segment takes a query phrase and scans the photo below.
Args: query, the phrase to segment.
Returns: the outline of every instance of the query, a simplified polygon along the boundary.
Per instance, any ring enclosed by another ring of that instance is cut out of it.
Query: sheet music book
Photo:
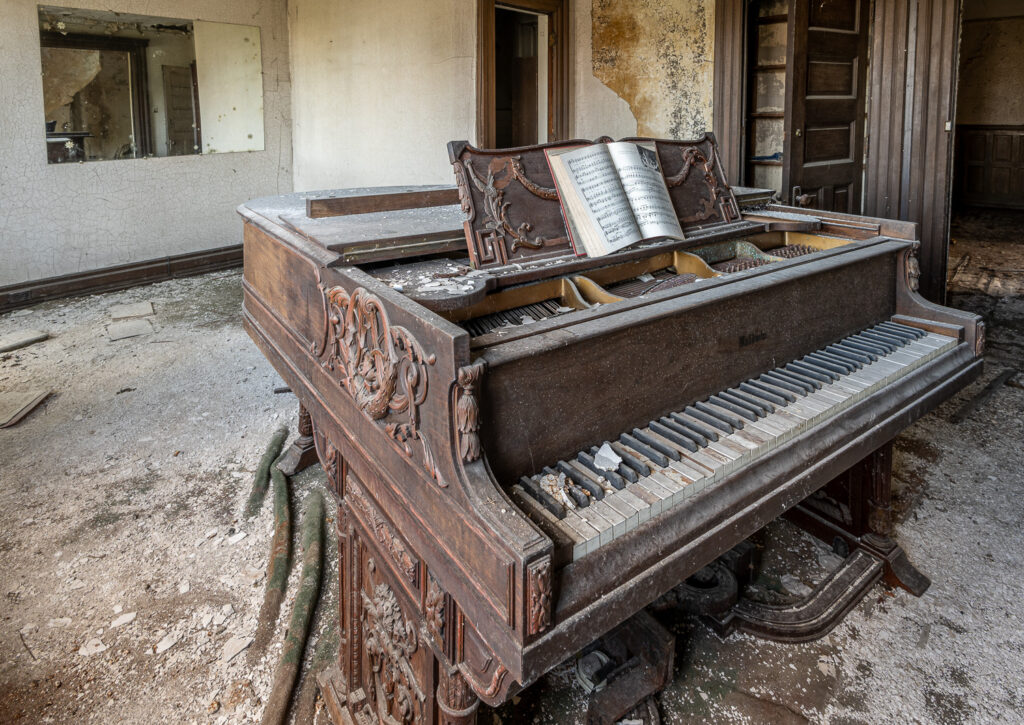
[[[683,239],[683,231],[673,208],[654,143],[613,142],[583,146],[551,149],[545,150],[573,248],[578,256],[603,256],[642,241],[666,238]]]

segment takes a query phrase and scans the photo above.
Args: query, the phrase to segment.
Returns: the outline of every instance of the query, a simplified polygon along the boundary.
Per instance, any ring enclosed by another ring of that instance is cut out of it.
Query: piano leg
[[[459,670],[455,667],[449,672],[445,672],[445,668],[439,661],[438,672],[437,703],[440,714],[438,720],[441,725],[473,725],[476,721],[476,714],[480,701],[472,690]]]
[[[309,413],[300,402],[298,420],[298,437],[284,455],[278,466],[285,475],[292,476],[317,462],[317,455],[314,443],[312,421]]]
[[[837,553],[846,553],[860,549],[882,560],[884,567],[883,579],[892,586],[900,586],[916,596],[921,596],[930,584],[930,580],[911,563],[903,550],[892,538],[891,499],[891,478],[892,442],[883,446],[828,484],[820,491],[786,513],[790,520],[837,549]]]

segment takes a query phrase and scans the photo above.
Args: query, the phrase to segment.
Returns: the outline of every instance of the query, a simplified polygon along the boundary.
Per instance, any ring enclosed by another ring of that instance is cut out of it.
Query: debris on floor
[[[118,320],[150,316],[154,314],[154,309],[151,302],[147,301],[139,302],[114,305],[107,310],[112,320]]]
[[[40,330],[28,329],[26,330],[17,330],[1,335],[0,336],[0,353],[10,352],[48,339],[49,333]]]
[[[15,425],[33,410],[50,394],[50,390],[34,389],[19,391],[0,392],[0,428],[7,428]]]
[[[115,341],[148,334],[153,332],[153,327],[149,320],[140,318],[131,318],[122,320],[114,321],[107,326],[107,333],[110,340]]]

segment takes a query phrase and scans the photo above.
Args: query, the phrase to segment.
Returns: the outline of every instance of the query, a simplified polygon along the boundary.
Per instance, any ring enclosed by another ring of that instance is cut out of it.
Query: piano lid
[[[545,149],[612,141],[607,136],[596,141],[576,140],[509,149],[491,150],[477,149],[465,141],[450,142],[448,147],[458,186],[462,211],[466,214],[465,229],[468,248],[473,267],[494,268],[543,260],[556,265],[563,258],[567,263],[576,259],[569,241],[559,202],[545,154]],[[655,142],[675,210],[685,233],[697,231],[705,232],[741,222],[737,201],[722,171],[714,135],[706,132],[701,139],[686,141],[626,137],[625,142]],[[673,248],[686,247],[686,242],[671,241]]]

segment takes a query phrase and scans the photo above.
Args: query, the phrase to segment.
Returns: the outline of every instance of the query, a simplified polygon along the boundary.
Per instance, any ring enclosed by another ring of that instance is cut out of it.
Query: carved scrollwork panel
[[[392,725],[420,722],[425,718],[426,695],[412,660],[420,645],[415,625],[403,614],[397,595],[386,582],[375,580],[376,567],[373,558],[367,559],[368,589],[360,591],[364,651],[370,666],[367,699],[364,709],[366,715],[375,716],[382,722]]]
[[[311,347],[324,369],[344,388],[367,417],[379,425],[406,457],[419,460],[430,476],[441,486],[447,485],[438,469],[425,432],[420,427],[419,408],[427,398],[430,368],[436,363],[436,356],[426,352],[407,328],[392,323],[381,299],[361,287],[350,293],[340,286],[328,287],[321,281],[325,323],[321,341]]]
[[[488,243],[497,252],[500,245],[503,258],[506,242],[511,239],[511,246],[507,248],[510,255],[522,248],[537,250],[544,247],[545,239],[539,236],[532,239],[528,236],[534,227],[527,220],[515,226],[509,217],[510,203],[505,200],[505,189],[512,180],[518,181],[530,192],[542,198],[550,198],[543,195],[553,191],[532,183],[526,177],[518,161],[518,157],[510,157],[503,160],[496,172],[489,163],[483,176],[474,167],[471,159],[466,159],[463,163],[468,179],[482,196],[484,205],[484,227],[486,232],[478,232],[478,242],[482,233]]]
[[[377,507],[364,491],[356,484],[349,481],[347,502],[357,510],[372,532],[374,537],[383,550],[391,559],[400,575],[415,589],[419,590],[420,576],[420,563],[418,558],[409,548],[389,521],[378,511]]]
[[[426,622],[428,630],[438,643],[443,645],[445,641],[446,616],[445,593],[432,574],[428,573],[425,603],[425,610]]]

